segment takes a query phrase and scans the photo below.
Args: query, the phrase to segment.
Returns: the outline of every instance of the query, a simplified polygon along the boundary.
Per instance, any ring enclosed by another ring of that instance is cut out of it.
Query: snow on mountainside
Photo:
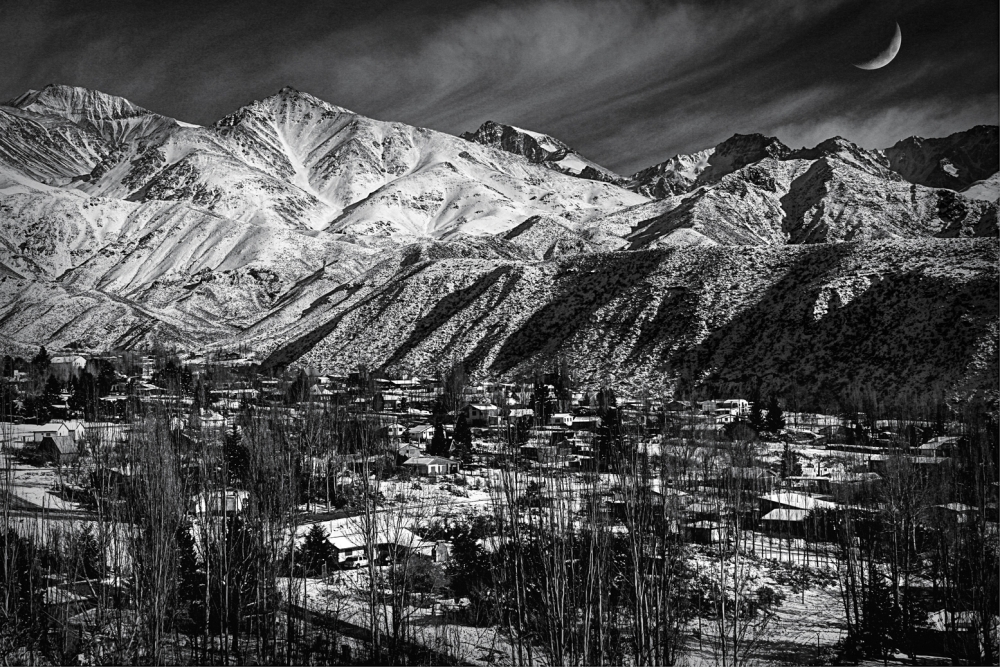
[[[81,188],[89,193],[140,200],[185,200],[226,217],[255,223],[334,231],[352,235],[394,238],[398,235],[441,238],[456,233],[499,233],[510,227],[513,218],[547,214],[579,219],[598,216],[621,206],[641,202],[641,197],[604,183],[584,182],[514,158],[509,154],[475,146],[450,135],[400,124],[373,120],[286,87],[273,96],[246,106],[208,128],[177,128],[161,141],[143,146],[135,158],[105,165]]]
[[[995,239],[945,240],[924,239],[794,246],[677,248],[638,252],[590,254],[535,264],[498,259],[453,258],[406,265],[390,280],[360,279],[347,286],[339,300],[319,304],[287,333],[288,344],[278,345],[267,362],[276,366],[294,361],[322,370],[360,363],[400,370],[427,369],[460,357],[470,370],[510,373],[548,365],[563,354],[585,375],[608,380],[651,376],[669,367],[672,373],[722,386],[738,384],[758,373],[770,383],[791,380],[812,397],[848,388],[852,378],[870,378],[876,386],[921,394],[936,380],[966,390],[984,391],[996,387],[996,364],[976,365],[996,354],[998,244]]]
[[[728,151],[728,159],[700,173],[698,180],[706,182],[689,194],[633,207],[627,214],[633,228],[629,236],[632,249],[689,243],[755,244],[811,243],[869,239],[997,235],[996,203],[978,201],[946,189],[933,189],[909,183],[889,167],[889,161],[881,152],[865,149],[837,136],[809,149],[787,151],[761,137],[750,145],[756,148],[749,159],[764,153],[775,156],[752,161],[712,182],[718,174],[747,161],[747,152]],[[620,220],[623,212],[612,213],[597,223]]]
[[[885,151],[863,149],[839,137],[796,151],[763,134],[735,135],[712,149],[673,158],[624,180],[547,135],[490,122],[464,138],[397,123],[373,120],[287,87],[204,128],[176,121],[102,92],[51,85],[0,106],[0,346],[137,347],[161,341],[189,349],[245,344],[271,356],[269,364],[301,363],[323,368],[356,363],[419,370],[459,356],[472,368],[511,373],[568,353],[595,376],[650,373],[664,367],[723,386],[759,372],[789,372],[810,396],[853,377],[870,377],[885,387],[914,387],[940,379],[957,387],[987,387],[997,332],[996,238],[997,228],[996,170],[996,128],[977,128],[940,140],[907,140]],[[954,180],[939,188],[938,166]],[[872,342],[855,337],[872,323]]]

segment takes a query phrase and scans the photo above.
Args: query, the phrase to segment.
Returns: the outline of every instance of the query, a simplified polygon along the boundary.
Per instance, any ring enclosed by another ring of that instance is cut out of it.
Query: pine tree
[[[31,363],[39,375],[44,375],[48,370],[51,359],[44,346],[41,346],[39,351],[31,361]]]
[[[472,432],[465,413],[460,411],[456,420],[453,441],[463,462],[471,462]]]
[[[770,433],[775,434],[779,433],[785,426],[786,422],[783,412],[778,402],[776,397],[772,395],[768,402],[767,409],[764,419],[765,423],[765,430]]]
[[[800,476],[802,473],[802,467],[797,453],[790,449],[790,445],[786,442],[783,449],[781,464],[780,476],[784,479],[790,476]]]
[[[763,433],[766,429],[766,423],[764,413],[764,406],[759,391],[755,391],[750,400],[750,410],[748,420],[750,425],[758,434]]]
[[[442,422],[436,420],[434,427],[434,432],[429,447],[429,454],[436,456],[443,456],[448,454],[448,446]]]
[[[332,565],[336,556],[334,548],[328,540],[328,535],[321,524],[314,524],[309,530],[301,547],[297,559],[307,576],[312,576],[323,573],[324,566],[328,567]]]

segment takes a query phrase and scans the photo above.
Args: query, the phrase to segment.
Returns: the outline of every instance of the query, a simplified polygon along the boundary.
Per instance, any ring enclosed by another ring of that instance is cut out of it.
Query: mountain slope
[[[652,376],[665,372],[721,386],[740,383],[760,373],[772,388],[787,391],[794,385],[813,399],[865,378],[882,387],[921,393],[934,380],[981,392],[997,379],[995,366],[976,366],[996,352],[998,243],[995,239],[890,241],[797,246],[679,248],[579,256],[538,264],[496,259],[443,259],[402,267],[391,280],[355,282],[337,304],[320,305],[281,336],[291,341],[272,351],[268,364],[302,363],[323,370],[359,363],[400,370],[432,367],[458,356],[469,368],[501,373],[527,371],[566,355],[582,372],[600,380]]]
[[[980,125],[963,132],[958,132],[943,138],[926,139],[914,136],[900,141],[884,151],[892,169],[900,174],[909,182],[932,187],[961,190],[996,173],[1000,167],[1000,146],[998,142],[999,126]]]

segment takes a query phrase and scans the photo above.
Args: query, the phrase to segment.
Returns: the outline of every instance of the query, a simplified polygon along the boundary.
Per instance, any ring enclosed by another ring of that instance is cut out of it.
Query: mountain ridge
[[[938,140],[903,140],[885,151],[866,149],[838,136],[799,150],[763,134],[737,134],[710,149],[668,160],[626,178],[605,169],[551,136],[491,121],[462,137],[365,117],[289,87],[247,104],[206,127],[183,123],[101,92],[47,85],[0,108],[0,258],[0,341],[95,349],[108,345],[144,347],[159,339],[194,351],[242,344],[269,358],[268,365],[342,363],[411,370],[460,355],[471,368],[511,374],[575,349],[592,375],[617,367],[636,373],[673,372],[708,339],[729,349],[741,335],[718,333],[749,311],[760,310],[760,291],[731,288],[742,281],[753,283],[750,259],[769,267],[759,287],[793,295],[775,299],[790,308],[832,312],[857,295],[896,284],[884,297],[896,316],[930,337],[931,325],[911,318],[902,306],[908,276],[921,275],[941,283],[919,299],[981,304],[970,314],[976,334],[952,355],[929,343],[935,363],[957,363],[966,370],[988,345],[997,317],[979,302],[997,291],[987,258],[997,254],[997,169],[989,154],[996,128],[981,126]],[[686,371],[721,383],[734,381],[708,356]],[[902,379],[871,359],[840,371]],[[930,185],[947,158],[955,189]],[[815,257],[828,273],[788,268],[804,257]],[[789,282],[797,278],[821,290],[810,297]],[[961,368],[948,376],[954,386],[972,386]],[[745,374],[750,368],[727,352],[724,364]],[[927,376],[928,369],[909,357],[899,362]],[[774,366],[772,354],[758,351],[760,368]],[[912,253],[915,259],[901,268],[893,253]],[[832,329],[823,329],[824,346],[836,347]],[[817,356],[791,333],[805,359]],[[769,306],[767,317],[796,326]],[[860,314],[841,325],[858,327]]]

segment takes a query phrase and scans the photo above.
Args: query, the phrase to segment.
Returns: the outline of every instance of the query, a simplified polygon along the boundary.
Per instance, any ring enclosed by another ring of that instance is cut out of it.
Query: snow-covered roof
[[[797,522],[805,520],[809,514],[809,510],[780,508],[773,510],[762,517],[761,521],[776,521]]]
[[[802,493],[784,492],[776,492],[760,496],[761,499],[794,508],[807,510],[822,509],[833,509],[837,507],[836,503],[817,499],[807,494]]]
[[[413,457],[404,461],[403,465],[451,465],[456,462],[446,458],[436,457]]]

